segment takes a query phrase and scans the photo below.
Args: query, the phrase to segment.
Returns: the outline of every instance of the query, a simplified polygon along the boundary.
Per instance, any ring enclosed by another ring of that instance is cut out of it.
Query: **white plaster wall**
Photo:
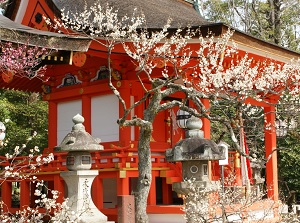
[[[81,114],[82,112],[82,104],[81,100],[75,100],[71,101],[58,103],[57,110],[57,117],[58,115],[57,124],[57,145],[59,145],[62,141],[65,136],[70,132],[71,132],[73,125],[72,118],[77,114]]]
[[[92,130],[91,131],[92,136],[96,138],[100,138],[102,142],[119,141],[119,127],[117,123],[117,119],[119,118],[119,102],[116,96],[112,94],[108,95],[105,95],[92,97],[91,102],[91,122],[92,120],[91,126]]]

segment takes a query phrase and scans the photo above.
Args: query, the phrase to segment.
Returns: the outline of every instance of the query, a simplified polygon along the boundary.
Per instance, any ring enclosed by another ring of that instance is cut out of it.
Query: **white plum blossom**
[[[273,213],[273,209],[276,205],[274,201],[266,199],[262,203],[262,198],[266,193],[263,191],[251,191],[246,197],[246,192],[234,184],[235,176],[231,175],[224,179],[225,183],[233,186],[229,187],[221,188],[222,183],[218,181],[207,183],[211,186],[199,186],[194,178],[184,180],[185,185],[185,189],[188,193],[182,196],[184,203],[183,209],[185,213],[184,216],[188,223],[200,223],[223,222],[230,222],[230,220],[234,215],[237,222],[246,222],[248,217],[249,219],[256,217],[252,210],[251,211],[252,206],[261,206],[264,210],[264,215],[260,216],[261,219],[256,219],[260,222],[269,217],[269,215]]]
[[[257,118],[263,119],[259,109],[245,108],[250,100],[266,105],[275,106],[281,96],[287,94],[293,97],[299,96],[300,60],[285,64],[266,58],[259,60],[254,60],[250,53],[239,51],[237,46],[232,39],[234,33],[231,29],[217,37],[212,33],[202,34],[199,28],[190,28],[174,30],[170,33],[171,19],[163,28],[149,32],[144,16],[135,10],[132,17],[125,16],[121,18],[118,17],[118,11],[108,6],[104,7],[96,0],[93,6],[86,5],[80,12],[63,12],[61,22],[57,19],[56,29],[69,30],[76,35],[83,35],[102,45],[106,51],[108,71],[112,74],[113,67],[111,57],[117,45],[122,45],[125,52],[133,64],[133,70],[145,94],[128,106],[112,79],[112,75],[108,76],[109,87],[119,100],[124,112],[118,121],[120,126],[140,126],[140,135],[144,135],[143,139],[146,145],[151,139],[151,131],[148,132],[144,129],[153,129],[151,117],[155,117],[160,112],[177,107],[195,116],[208,119],[213,123],[217,123],[226,129],[233,144],[234,149],[244,155],[239,144],[239,130],[244,129],[244,117],[257,115]],[[142,189],[135,194],[138,208],[137,213],[137,219],[147,218],[146,210],[147,196],[140,191],[147,191],[149,188],[138,181],[138,188]],[[130,116],[137,106],[144,103],[149,102],[146,109],[149,115],[132,119]],[[139,158],[151,163],[151,157],[139,148],[138,152]],[[163,100],[163,98],[171,98],[177,93],[184,95],[180,100]],[[268,130],[274,128],[274,123],[265,123],[264,130]],[[151,173],[151,164],[143,168],[143,177],[145,171]],[[196,112],[186,105],[188,101],[195,106]],[[205,106],[203,101],[209,101],[210,107]],[[226,113],[223,108],[234,110]],[[217,114],[211,111],[218,110]],[[204,208],[206,215],[208,210]],[[204,207],[200,202],[199,206]]]
[[[1,213],[0,218],[1,222],[14,222],[18,223],[29,222],[35,222],[40,223],[44,222],[44,218],[47,216],[51,222],[61,223],[62,222],[68,222],[73,223],[80,222],[80,216],[83,212],[74,213],[74,211],[71,211],[68,205],[68,199],[66,199],[61,203],[57,201],[60,193],[57,191],[48,189],[46,185],[45,185],[43,181],[38,181],[36,184],[36,188],[33,194],[38,198],[34,201],[36,205],[35,207],[27,207],[20,210],[14,215],[4,212]],[[54,196],[48,196],[48,194],[52,194]]]

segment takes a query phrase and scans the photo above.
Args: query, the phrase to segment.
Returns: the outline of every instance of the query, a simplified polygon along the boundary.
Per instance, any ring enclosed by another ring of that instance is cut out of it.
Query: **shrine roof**
[[[10,89],[23,91],[34,92],[42,92],[42,88],[43,82],[41,79],[37,78],[30,79],[25,77],[15,76],[14,77],[12,82],[8,83],[4,82],[0,75],[0,88],[3,89]]]
[[[204,37],[211,32],[216,36],[222,35],[229,29],[236,31],[231,39],[237,43],[240,50],[260,55],[283,62],[288,62],[294,58],[299,58],[299,53],[260,39],[247,33],[243,32],[224,23],[217,23],[211,22],[202,17],[194,8],[192,4],[187,2],[189,0],[153,0],[149,1],[141,0],[99,0],[102,6],[106,6],[107,4],[117,10],[120,17],[127,15],[127,16],[131,16],[136,8],[139,13],[143,13],[145,17],[147,29],[157,29],[161,28],[166,24],[168,19],[171,18],[172,20],[171,26],[169,30],[171,34],[178,27],[182,28],[187,27],[201,28],[201,32]],[[56,13],[63,9],[66,11],[77,12],[82,11],[86,3],[88,8],[94,4],[95,0],[77,0],[75,5],[73,0],[51,0],[55,5],[55,9]]]
[[[192,26],[199,26],[211,24],[210,22],[199,15],[197,11],[193,8],[192,4],[183,1],[177,0],[153,0],[149,1],[141,0],[100,0],[100,4],[101,2],[104,7],[107,4],[117,10],[120,17],[126,16],[130,16],[133,14],[135,7],[139,13],[144,13],[147,25],[148,26],[144,28],[162,28],[166,24],[168,19],[170,18],[172,19],[171,28],[183,27]],[[88,7],[94,4],[95,0],[77,0],[75,5],[73,0],[53,0],[53,1],[59,10],[65,8],[66,11],[81,11],[78,9],[83,9],[86,1]]]
[[[234,29],[222,23],[213,23],[208,21],[199,15],[192,5],[182,0],[153,0],[149,1],[143,0],[99,0],[104,5],[108,4],[118,11],[119,16],[131,16],[135,8],[140,12],[144,14],[147,24],[146,28],[153,29],[158,29],[164,26],[170,17],[172,20],[171,27],[173,31],[178,27],[185,27],[189,26],[196,27],[201,27],[202,34],[206,36],[206,33],[211,32],[218,36],[225,32],[230,28]],[[15,23],[0,14],[0,40],[22,43],[53,48],[60,50],[85,51],[90,50],[100,50],[93,48],[90,44],[90,40],[83,37],[66,35],[62,34],[38,30],[22,25]],[[235,29],[234,35],[232,39],[239,45],[239,49],[264,57],[268,57],[283,62],[287,62],[293,58],[299,58],[299,53],[289,50],[268,42],[260,40],[253,36]],[[36,78],[32,79],[17,77],[10,83],[4,83],[0,78],[0,88],[6,88],[29,91],[36,92],[42,92],[43,80]],[[93,4],[96,0],[76,0],[76,5],[73,0],[45,0],[56,15],[59,16],[59,10],[63,9],[73,11],[82,10],[86,1],[88,7]]]
[[[0,40],[9,42],[25,44],[58,50],[71,51],[88,51],[91,40],[83,37],[73,36],[39,30],[22,25],[11,20],[0,14]],[[1,78],[0,84],[0,88],[4,88],[36,92],[42,92],[41,86],[43,85],[43,81],[37,78],[31,79],[24,77],[15,76],[13,81],[10,83],[5,83]]]
[[[25,44],[47,48],[59,50],[76,51],[87,51],[89,47],[91,40],[87,38],[77,36],[73,36],[45,31],[35,29],[15,22],[9,19],[2,15],[0,15],[0,41],[7,41],[17,43]]]

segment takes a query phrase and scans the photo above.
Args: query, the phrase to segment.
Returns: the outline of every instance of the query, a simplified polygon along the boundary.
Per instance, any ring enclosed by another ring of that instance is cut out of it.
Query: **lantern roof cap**
[[[100,140],[94,138],[85,130],[85,126],[83,125],[84,119],[80,114],[75,115],[72,120],[74,124],[74,125],[71,132],[66,135],[59,146],[55,147],[56,150],[61,151],[69,151],[67,152],[74,151],[79,151],[77,152],[84,151],[92,151],[103,150],[103,146],[99,144]]]
[[[171,149],[166,150],[166,154],[165,154],[167,161],[171,162],[178,161],[201,160],[218,160],[225,159],[225,149],[221,146],[218,145],[213,141],[209,139],[205,139],[203,136],[203,131],[199,129],[202,128],[202,121],[198,117],[192,116],[187,119],[186,124],[186,138],[181,140]]]
[[[217,160],[226,159],[225,155],[224,148],[220,146],[219,146],[213,141],[209,139],[206,139],[198,137],[190,137],[192,138],[187,138],[179,141],[172,149],[168,149],[166,152],[166,157],[167,161],[171,162],[178,161],[201,160]]]

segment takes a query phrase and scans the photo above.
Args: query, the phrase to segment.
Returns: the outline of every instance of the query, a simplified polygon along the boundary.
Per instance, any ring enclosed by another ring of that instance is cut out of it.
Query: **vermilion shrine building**
[[[118,100],[107,85],[107,65],[106,54],[100,46],[93,42],[82,40],[67,38],[65,46],[60,46],[58,51],[54,56],[45,58],[43,63],[48,65],[44,79],[29,79],[17,77],[0,81],[1,88],[10,88],[43,93],[43,99],[49,103],[49,127],[48,146],[43,153],[54,152],[54,147],[60,144],[63,138],[70,130],[72,126],[72,117],[78,113],[85,117],[85,128],[93,137],[101,139],[104,151],[94,152],[92,168],[99,170],[99,175],[93,183],[93,189],[92,193],[94,202],[99,209],[112,220],[117,220],[117,196],[128,195],[134,191],[138,174],[137,165],[137,143],[139,131],[137,127],[119,128],[116,121],[123,112]],[[155,120],[151,145],[152,155],[152,167],[153,180],[148,200],[148,212],[152,222],[177,222],[183,221],[175,215],[182,215],[180,200],[172,190],[172,183],[181,181],[180,165],[166,162],[164,153],[166,149],[171,148],[182,136],[182,130],[174,131],[172,123],[172,113],[176,114],[176,109],[160,113]],[[164,0],[163,6],[161,1],[109,1],[116,7],[125,11],[136,6],[143,9],[150,28],[162,27],[169,16],[173,18],[173,26],[180,24],[185,26],[190,25],[201,26],[204,33],[210,30],[217,36],[227,31],[228,27],[221,23],[216,24],[208,22],[200,17],[189,1],[179,0]],[[46,35],[43,31],[54,31],[44,22],[43,15],[51,19],[55,16],[59,17],[59,10],[64,6],[60,0],[26,0],[16,1],[12,0],[5,12],[5,16],[16,22],[42,31],[23,30],[15,27],[18,32],[39,37]],[[239,46],[239,50],[242,56],[246,52],[257,61],[269,58],[280,63],[285,63],[294,58],[298,58],[299,54],[255,38],[237,30],[232,38]],[[119,49],[115,49],[112,64],[114,71],[113,77],[116,85],[128,104],[143,95],[143,91],[138,83],[129,58]],[[66,171],[66,154],[56,152],[54,161],[48,165],[41,167],[37,177],[48,182],[48,187],[64,193],[64,182],[59,175],[61,171]],[[266,166],[266,183],[269,189],[268,196],[274,200],[278,201],[277,162],[276,151]],[[20,189],[20,206],[30,205],[34,202],[31,181],[22,181]],[[15,211],[19,207],[13,207],[11,198],[12,188],[12,181],[6,181],[2,183],[1,193],[2,199],[10,211]],[[276,134],[273,128],[265,130],[265,149],[267,157],[276,147]],[[265,105],[266,118],[270,123],[275,121],[274,107]],[[220,179],[219,166],[210,165],[211,180],[216,180]],[[204,138],[210,138],[210,125],[208,120],[203,120]],[[233,169],[241,168],[236,165],[238,156],[230,155],[229,165]],[[132,115],[143,117],[143,106],[139,106]],[[63,1],[65,6],[75,3],[72,1]],[[3,41],[3,33],[0,37]],[[52,34],[48,34],[50,39]]]

